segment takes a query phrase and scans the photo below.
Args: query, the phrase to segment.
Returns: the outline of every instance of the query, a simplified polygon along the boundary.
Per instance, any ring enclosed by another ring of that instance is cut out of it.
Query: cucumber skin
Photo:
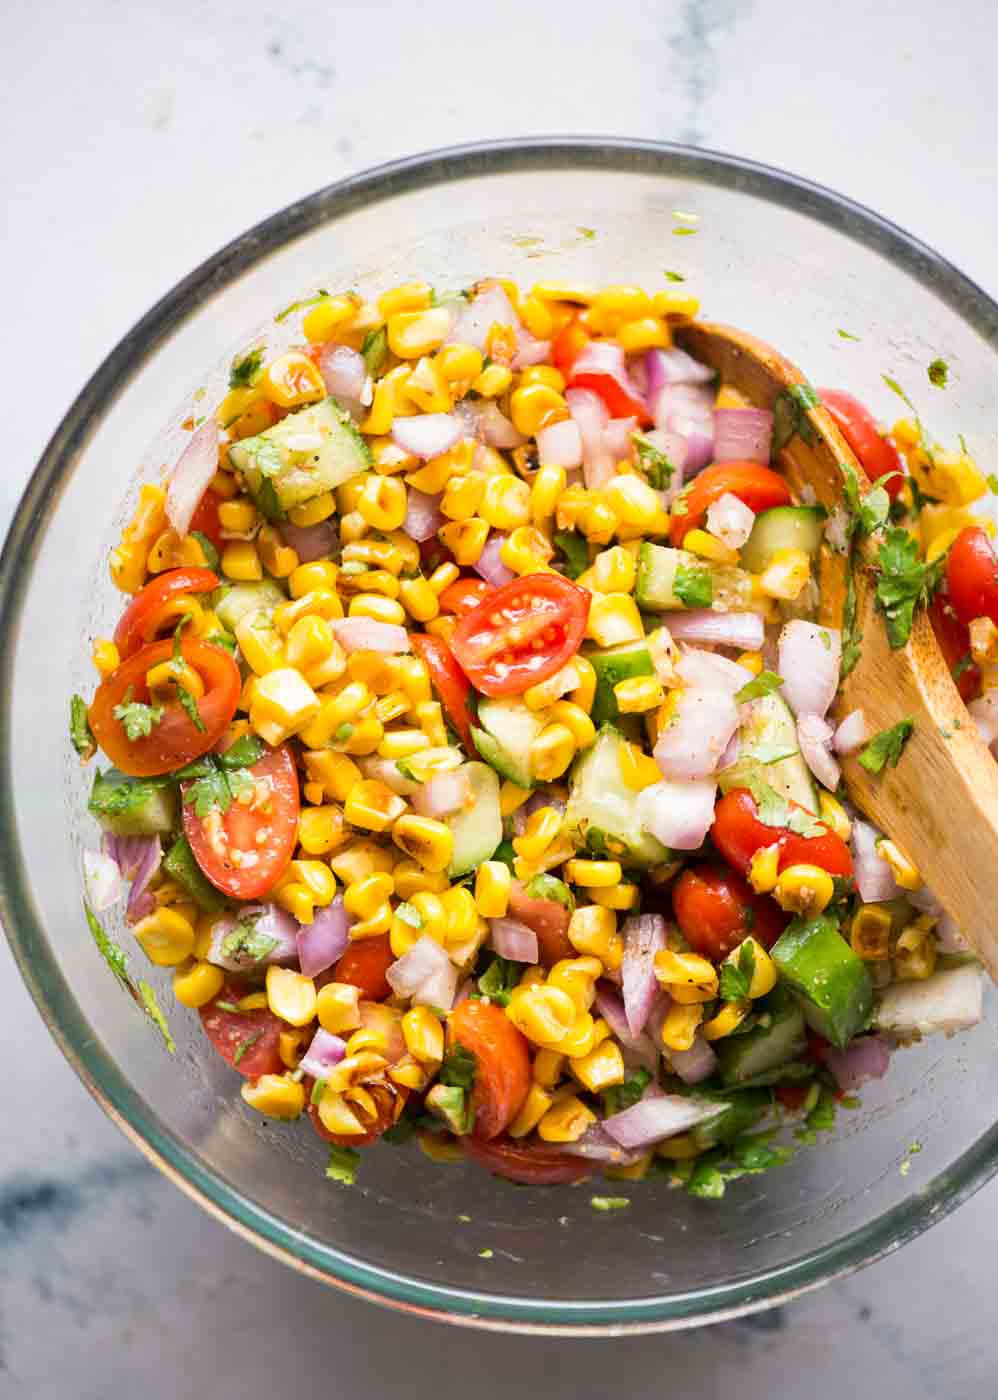
[[[649,650],[637,644],[626,644],[627,649],[587,652],[585,656],[593,666],[596,676],[596,686],[591,713],[592,722],[599,729],[604,725],[618,721],[620,716],[613,688],[621,680],[654,674],[654,668]]]
[[[218,913],[226,907],[227,900],[211,883],[200,869],[186,836],[181,835],[163,858],[163,870],[186,891],[205,913],[212,914]]]
[[[750,535],[741,551],[741,565],[754,574],[764,570],[775,552],[782,548],[801,548],[813,558],[818,554],[822,540],[825,512],[821,507],[783,506],[761,512],[757,517]]]
[[[514,763],[508,760],[507,755],[493,735],[473,725],[472,736],[478,755],[503,778],[523,788],[534,788],[537,784],[537,780],[532,779]]]
[[[608,757],[610,747],[626,742],[617,727],[607,725],[600,730],[593,745],[578,757],[573,768],[571,789],[565,815],[564,829],[578,849],[620,860],[625,867],[646,867],[668,864],[673,854],[653,838],[640,830],[636,817],[635,793],[626,788],[619,771],[619,752],[615,780],[612,771],[612,756]],[[591,773],[595,773],[596,793],[590,794],[583,790]]]
[[[798,1058],[805,1048],[804,1018],[797,1000],[785,986],[779,984],[759,1002],[758,1009],[773,1017],[770,1026],[758,1026],[740,1035],[728,1037],[718,1042],[716,1048],[722,1080],[725,1084],[735,1086],[758,1078]]]
[[[271,580],[228,585],[224,590],[217,590],[213,597],[214,610],[221,623],[233,634],[240,620],[250,612],[260,609],[270,609],[287,601],[287,595]]]
[[[869,973],[864,963],[840,934],[835,920],[823,915],[806,922],[793,921],[770,951],[781,976],[799,1000],[807,1024],[838,1049],[844,1049],[858,1032],[868,1026],[873,1007],[873,990]]]
[[[502,821],[500,811],[498,778],[487,764],[472,762],[466,765],[476,799],[473,806],[449,818],[448,823],[454,835],[454,851],[448,873],[451,879],[460,878],[493,856],[502,842]],[[482,833],[476,830],[481,825]]]
[[[132,808],[109,812],[103,812],[90,803],[102,784],[109,786],[120,786],[107,777],[116,770],[108,770],[108,774],[97,774],[88,808],[103,830],[120,837],[139,837],[167,834],[178,826],[176,789],[166,784],[150,783],[152,790],[145,802],[135,804]],[[139,787],[145,780],[124,779],[121,785]]]

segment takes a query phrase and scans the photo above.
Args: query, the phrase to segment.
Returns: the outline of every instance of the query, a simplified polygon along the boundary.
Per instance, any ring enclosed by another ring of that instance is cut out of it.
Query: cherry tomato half
[[[703,864],[685,869],[674,883],[672,894],[675,916],[681,930],[694,951],[716,962],[720,961],[749,935],[769,949],[785,928],[789,918],[769,896],[757,894],[743,878],[732,870],[720,865]]]
[[[526,1039],[500,1007],[492,1003],[469,999],[458,1004],[451,1013],[448,1023],[448,1037],[450,1045],[459,1044],[475,1056],[476,1066],[472,1103],[475,1113],[475,1136],[489,1141],[504,1131],[522,1106],[531,1085],[531,1062]]]
[[[267,1008],[246,1012],[224,1009],[237,1004],[249,989],[238,982],[227,982],[214,999],[198,1010],[202,1026],[214,1048],[229,1065],[246,1078],[254,1079],[264,1074],[283,1073],[285,1068],[279,1054],[279,1036],[287,1026]]]
[[[226,542],[222,538],[219,511],[221,500],[217,493],[209,489],[205,491],[192,517],[189,528],[189,534],[203,534],[220,554]]]
[[[95,739],[117,768],[131,776],[153,776],[169,772],[204,754],[216,744],[235,713],[242,685],[239,669],[232,656],[223,649],[193,640],[182,640],[180,649],[185,663],[200,675],[206,692],[196,703],[202,727],[198,728],[179,702],[170,702],[148,735],[130,741],[121,722],[113,713],[131,691],[131,700],[147,704],[150,698],[145,674],[152,668],[172,658],[173,641],[166,639],[146,646],[123,662],[98,688],[88,714]]]
[[[369,1146],[397,1121],[405,1105],[408,1091],[388,1080],[365,1082],[363,1086],[375,1104],[376,1112],[373,1118],[356,1103],[350,1105],[354,1113],[362,1121],[367,1131],[363,1134],[336,1134],[329,1131],[322,1122],[319,1113],[319,1106],[310,1102],[313,1081],[306,1077],[304,1081],[309,1102],[307,1111],[316,1132],[324,1140],[339,1146],[358,1148]]]
[[[847,844],[822,822],[822,835],[805,837],[784,828],[767,825],[758,819],[756,801],[747,789],[735,789],[724,796],[717,804],[711,834],[714,844],[728,862],[740,873],[746,874],[757,850],[776,843],[779,848],[778,868],[782,870],[794,864],[812,864],[820,867],[833,876],[851,877],[853,872],[852,858]]]
[[[553,674],[578,650],[584,636],[592,595],[556,574],[530,574],[513,581],[489,595],[485,602],[460,618],[449,642],[456,660],[478,690],[492,697],[519,694]]]
[[[484,601],[490,591],[490,586],[482,579],[462,577],[454,581],[440,594],[439,603],[442,610],[462,616]]]
[[[978,527],[965,527],[959,534],[950,549],[947,564],[947,585],[950,602],[958,620],[967,624],[979,617],[988,617],[998,625],[998,560],[985,530]]]
[[[581,1180],[592,1173],[592,1164],[582,1158],[559,1152],[555,1148],[537,1143],[529,1144],[502,1137],[486,1142],[474,1137],[462,1139],[467,1155],[493,1174],[515,1182],[532,1185],[570,1184]]]
[[[467,751],[472,754],[476,752],[471,731],[472,719],[468,701],[472,688],[467,677],[456,661],[446,642],[439,638],[421,634],[412,634],[411,640],[414,650],[428,668],[432,685],[438,694],[452,726],[458,734]]]
[[[297,838],[299,810],[299,787],[297,771],[289,747],[284,745],[266,753],[249,771],[260,793],[260,783],[268,788],[267,800],[259,805],[234,802],[222,816],[220,829],[210,833],[205,820],[197,815],[194,804],[182,800],[182,817],[185,832],[199,866],[213,885],[227,895],[243,900],[256,899],[270,889],[289,864]],[[182,798],[186,798],[191,782],[181,783]]]
[[[588,341],[574,356],[569,378],[569,387],[591,389],[602,399],[613,418],[637,418],[639,426],[647,426],[652,421],[645,403],[639,396],[628,375],[624,353],[613,341]]]
[[[390,937],[386,934],[352,941],[331,971],[327,980],[345,983],[360,988],[364,996],[375,1002],[383,1001],[390,993],[391,989],[386,977],[387,968],[396,960],[390,945]]]
[[[688,531],[702,526],[709,507],[727,493],[734,495],[757,514],[765,510],[791,504],[792,496],[785,479],[772,469],[755,462],[737,461],[708,466],[695,478],[688,495],[684,496],[686,513],[673,514],[670,529],[670,539],[673,546],[680,547]]]
[[[892,442],[881,434],[871,414],[857,399],[845,391],[832,389],[822,389],[818,391],[822,402],[861,464],[867,476],[872,482],[889,473],[896,473],[882,484],[891,500],[895,499],[903,488],[905,476],[904,468],[900,455]]]
[[[567,936],[571,915],[566,907],[554,900],[530,896],[521,882],[512,881],[509,899],[509,912],[512,917],[520,920],[537,934],[540,961],[543,966],[550,967],[559,960],[574,958],[576,953]]]
[[[113,638],[121,660],[126,660],[143,646],[157,639],[164,624],[172,631],[177,626],[181,613],[174,605],[183,595],[209,592],[219,586],[220,580],[212,570],[200,568],[176,568],[156,576],[133,598],[117,624]]]
[[[957,618],[949,601],[940,591],[933,596],[929,609],[929,617],[938,645],[963,700],[968,703],[980,692],[981,679],[980,669],[971,661],[970,639],[968,626]]]

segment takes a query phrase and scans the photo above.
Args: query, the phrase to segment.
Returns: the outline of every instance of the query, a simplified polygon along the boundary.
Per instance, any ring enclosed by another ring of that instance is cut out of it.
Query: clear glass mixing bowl
[[[501,1184],[476,1168],[431,1164],[413,1147],[367,1153],[354,1190],[324,1180],[325,1149],[307,1125],[271,1127],[241,1104],[233,1074],[205,1048],[196,1019],[172,1003],[167,977],[152,971],[178,1045],[175,1057],[102,963],[88,935],[81,910],[80,845],[95,838],[83,806],[87,782],[65,739],[69,692],[91,688],[88,640],[109,632],[122,602],[107,580],[106,557],[143,478],[176,459],[183,420],[219,398],[230,357],[261,331],[273,348],[296,337],[295,317],[275,326],[274,312],[318,287],[374,290],[414,276],[457,289],[485,274],[661,285],[665,269],[681,273],[708,313],[775,342],[818,383],[846,385],[887,415],[896,408],[880,376],[888,372],[916,397],[937,436],[952,441],[961,429],[981,453],[998,432],[993,353],[998,345],[998,307],[947,263],[895,227],[828,191],[745,161],[662,144],[589,140],[486,145],[415,157],[333,185],[269,219],[206,262],[152,309],[100,367],[55,433],[22,500],[0,564],[1,913],[19,965],[50,1030],[89,1089],[138,1147],[195,1199],[259,1245],[319,1279],[409,1310],[493,1328],[600,1333],[684,1326],[760,1308],[859,1266],[909,1240],[987,1181],[998,1165],[993,1089],[994,1035],[989,1026],[951,1043],[936,1041],[901,1056],[821,1148],[800,1152],[784,1170],[736,1184],[722,1202],[699,1202],[658,1182],[626,1186],[630,1209],[605,1216],[591,1210],[589,1187],[538,1189]],[[947,392],[928,387],[926,365],[939,354],[951,367]]]

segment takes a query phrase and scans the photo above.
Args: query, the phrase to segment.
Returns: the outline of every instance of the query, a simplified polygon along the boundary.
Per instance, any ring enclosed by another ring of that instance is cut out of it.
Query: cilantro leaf
[[[790,807],[786,825],[788,830],[803,837],[814,837],[826,834],[826,827],[810,813],[801,808]]]
[[[470,1091],[474,1085],[477,1063],[475,1055],[458,1042],[448,1051],[443,1060],[437,1081],[444,1086],[460,1088]]]
[[[584,537],[574,531],[559,531],[554,533],[554,544],[563,557],[562,572],[570,579],[578,578],[589,566],[588,546]]]
[[[895,649],[904,645],[910,636],[915,607],[920,603],[927,603],[941,576],[944,558],[931,565],[921,562],[916,542],[906,530],[896,527],[886,531],[878,553],[880,572],[876,588],[877,603],[884,615],[890,644]]]
[[[669,459],[666,453],[659,448],[641,431],[633,431],[630,436],[636,450],[638,467],[644,475],[648,483],[653,489],[663,491],[669,488],[676,467]]]
[[[275,937],[258,931],[256,919],[247,918],[239,921],[233,929],[223,937],[220,950],[222,955],[237,961],[259,962],[270,954],[278,945],[279,940]]]
[[[870,774],[880,774],[888,764],[893,767],[897,766],[904,748],[914,729],[914,722],[910,719],[905,719],[875,735],[863,749],[858,757],[858,761]]]
[[[244,734],[225,750],[215,756],[222,769],[233,769],[252,768],[264,755],[264,743],[253,734]]]
[[[199,732],[205,732],[205,725],[200,713],[197,703],[193,695],[182,686],[178,685],[177,690],[177,697],[179,702],[191,721]]]
[[[774,404],[774,425],[772,448],[774,454],[783,448],[794,435],[798,435],[808,442],[815,442],[815,432],[808,417],[808,411],[820,405],[820,399],[812,386],[806,383],[791,384],[778,395]]]
[[[756,773],[750,772],[746,777],[745,783],[757,803],[757,818],[766,825],[790,830],[802,836],[824,835],[825,828],[813,815],[798,807],[793,807]]]
[[[709,607],[713,599],[713,580],[708,569],[699,566],[679,564],[676,568],[672,587],[672,591],[685,607],[693,609]]]
[[[207,644],[213,645],[219,647],[232,654],[236,651],[236,641],[233,635],[226,631],[220,631],[212,634],[204,639]]]
[[[620,1084],[604,1090],[602,1097],[605,1115],[611,1116],[632,1106],[639,1101],[652,1078],[651,1073],[645,1068],[640,1068]]]
[[[951,666],[951,674],[954,680],[959,680],[974,664],[971,653],[967,652]]]
[[[498,1005],[504,1007],[509,1004],[510,994],[518,983],[522,965],[497,955],[489,966],[477,981],[478,989],[482,996],[487,996]]]
[[[310,297],[294,301],[274,316],[275,322],[280,323],[296,311],[312,307],[330,296],[329,292],[321,288],[317,293]]]
[[[137,984],[137,989],[141,1004],[146,1013],[159,1030],[169,1053],[174,1054],[176,1050],[176,1046],[163,1013],[159,1005],[155,991],[149,982],[140,980]]]
[[[96,752],[96,742],[90,729],[88,717],[88,707],[81,696],[74,694],[71,699],[70,708],[70,736],[74,749],[84,762],[93,757]]]
[[[184,805],[193,805],[195,813],[202,820],[212,809],[217,809],[224,814],[232,806],[233,796],[227,775],[213,765],[209,771],[193,781],[184,793],[183,799]]]
[[[665,278],[671,282],[678,283],[684,282],[686,279],[682,274],[668,269],[664,271]]]
[[[567,884],[560,879],[547,873],[541,872],[531,878],[526,888],[526,893],[529,897],[547,900],[560,904],[572,914],[576,906],[575,898]]]
[[[133,701],[134,688],[129,686],[121,703],[115,706],[112,712],[113,716],[123,724],[128,740],[133,741],[150,735],[154,726],[159,725],[164,713],[163,707]]]
[[[229,379],[229,388],[234,389],[252,387],[260,376],[265,346],[255,348],[243,357],[234,361],[230,370]]]
[[[386,361],[388,352],[387,333],[385,327],[369,331],[364,338],[360,352],[364,359],[368,373],[372,376],[377,375]]]
[[[109,937],[87,902],[84,900],[83,906],[89,929],[99,951],[121,985],[131,990],[131,985],[126,966],[126,956],[123,949]]]
[[[190,531],[190,537],[198,542],[204,558],[204,567],[215,571],[219,568],[220,558],[218,551],[212,541],[202,531]]]
[[[618,1196],[592,1196],[591,1205],[596,1211],[607,1212],[628,1208],[630,1204],[629,1198]]]
[[[873,484],[865,496],[861,495],[858,477],[851,463],[841,462],[840,467],[844,480],[844,495],[851,512],[853,529],[869,535],[874,533],[885,525],[889,518],[891,501],[883,483],[900,474],[896,472],[885,473]]]
[[[741,704],[768,695],[784,684],[783,678],[776,673],[765,669],[746,684],[735,694],[735,701]]]
[[[749,999],[750,989],[755,971],[756,961],[753,943],[747,938],[739,947],[736,958],[723,961],[721,966],[719,986],[720,997],[724,1001],[740,1001]]]
[[[330,1149],[330,1159],[324,1175],[329,1179],[347,1185],[355,1185],[357,1172],[361,1160],[360,1154],[356,1149],[332,1145]]]
[[[929,364],[927,372],[930,382],[936,387],[942,389],[947,386],[948,374],[948,363],[941,358],[937,357]]]

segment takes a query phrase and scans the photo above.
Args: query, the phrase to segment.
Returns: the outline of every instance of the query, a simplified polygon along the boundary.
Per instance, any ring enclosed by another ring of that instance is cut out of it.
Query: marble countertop
[[[259,218],[318,186],[383,159],[458,140],[543,133],[599,132],[688,141],[778,164],[851,194],[915,232],[996,293],[991,217],[998,209],[991,131],[998,116],[998,26],[980,0],[955,0],[943,11],[923,0],[780,5],[773,0],[635,0],[625,11],[586,0],[507,0],[498,32],[483,12],[445,0],[410,7],[373,0],[285,0],[281,6],[231,0],[93,0],[86,6],[55,0],[8,15],[0,60],[5,222],[0,278],[0,378],[17,410],[8,416],[0,491],[1,531],[47,435],[85,378],[138,315],[200,260]],[[150,1400],[260,1400],[277,1390],[349,1396],[496,1396],[531,1375],[552,1399],[618,1392],[649,1398],[667,1390],[698,1397],[867,1394],[959,1400],[995,1393],[998,1345],[992,1322],[992,1241],[998,1220],[998,1184],[910,1247],[847,1281],[758,1317],[682,1335],[599,1342],[516,1339],[421,1323],[348,1299],[293,1274],[209,1220],[139,1157],[90,1100],[46,1034],[4,946],[0,946],[0,1012],[10,1056],[0,1146],[0,1398],[108,1400],[140,1390]]]

